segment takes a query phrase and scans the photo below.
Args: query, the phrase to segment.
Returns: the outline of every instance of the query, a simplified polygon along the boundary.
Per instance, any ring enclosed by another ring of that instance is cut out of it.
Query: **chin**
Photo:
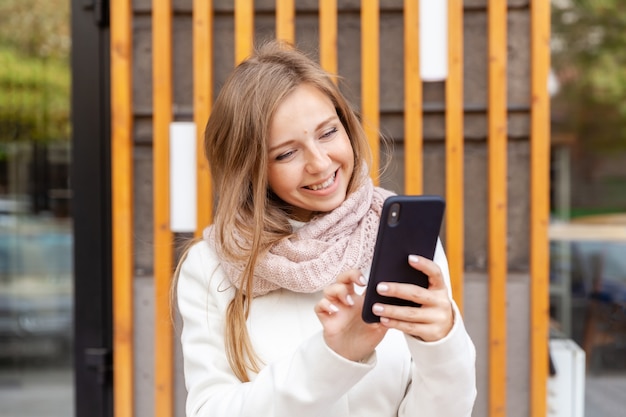
[[[319,210],[319,212],[323,212],[325,213],[330,212],[336,209],[341,206],[341,205],[345,200],[345,194],[344,197],[339,201],[335,203],[326,205],[325,206],[324,208]]]

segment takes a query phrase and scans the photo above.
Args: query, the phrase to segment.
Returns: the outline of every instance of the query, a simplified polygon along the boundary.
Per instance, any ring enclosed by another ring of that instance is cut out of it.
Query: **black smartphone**
[[[420,306],[412,302],[396,298],[383,296],[377,293],[376,287],[379,282],[395,282],[410,283],[428,288],[428,277],[423,273],[412,268],[408,263],[408,255],[415,254],[433,260],[441,227],[446,203],[442,197],[435,195],[421,195],[417,196],[403,195],[396,195],[387,198],[384,203],[380,220],[375,248],[368,283],[365,294],[362,316],[364,321],[369,323],[380,322],[380,317],[372,313],[372,307],[376,302],[406,306]]]

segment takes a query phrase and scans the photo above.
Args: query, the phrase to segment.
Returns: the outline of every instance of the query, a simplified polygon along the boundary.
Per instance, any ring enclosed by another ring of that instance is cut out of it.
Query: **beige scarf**
[[[334,281],[340,273],[349,269],[367,270],[371,265],[373,253],[383,202],[392,192],[374,186],[369,178],[364,185],[354,192],[337,208],[306,223],[291,236],[280,241],[271,247],[269,251],[258,263],[255,268],[252,297],[259,296],[280,288],[296,292],[310,293],[319,291]],[[226,273],[234,286],[241,289],[241,273],[243,265],[221,261]],[[209,226],[204,234],[206,239],[211,240],[212,233]]]

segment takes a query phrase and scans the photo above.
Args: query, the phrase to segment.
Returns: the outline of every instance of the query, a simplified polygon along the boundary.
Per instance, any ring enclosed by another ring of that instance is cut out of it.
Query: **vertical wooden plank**
[[[448,0],[448,77],[446,83],[446,199],[446,251],[448,257],[453,295],[461,312],[463,311],[464,291],[463,283],[464,269],[464,122],[463,43],[463,0]]]
[[[320,51],[320,65],[327,71],[332,74],[338,74],[337,49],[337,25],[338,19],[337,0],[319,0]]]
[[[173,253],[172,247],[173,241],[169,225],[169,194],[170,190],[169,177],[169,126],[172,119],[172,0],[152,0],[152,27],[160,29],[152,32],[153,70],[153,209],[154,216],[153,221],[154,244],[153,260],[155,295],[155,330],[154,349],[155,417],[170,417],[173,412],[173,340],[169,304],[169,293],[172,275]]]
[[[506,415],[507,385],[506,371],[507,365],[506,356],[507,348],[506,337],[507,321],[506,316],[507,250],[507,2],[500,0],[489,0],[488,5],[488,177],[488,212],[489,216],[488,237],[489,310],[489,417],[502,417]]]
[[[212,65],[213,57],[213,0],[193,0],[193,79],[194,83],[193,96],[194,121],[196,125],[197,139],[197,229],[194,235],[200,237],[204,228],[211,223],[213,206],[212,189],[209,165],[205,157],[204,146],[204,129],[208,120],[211,110],[213,90],[213,69]]]
[[[235,26],[235,66],[249,56],[253,49],[254,35],[254,0],[235,0],[235,8],[234,12]]]
[[[133,167],[132,156],[133,152],[132,67],[132,8],[130,0],[111,0],[110,6],[111,20],[111,103],[112,141],[111,145],[112,159],[112,206],[113,306],[113,348],[114,352],[113,365],[115,370],[113,378],[114,413],[116,417],[134,417],[134,398],[133,385],[134,381],[133,340],[133,211]]]
[[[423,112],[422,83],[420,73],[419,28],[419,2],[412,0],[404,0],[404,93],[405,97],[404,132],[405,184],[405,193],[410,194],[421,194],[423,190]]]
[[[364,128],[370,144],[373,159],[370,173],[375,184],[379,184],[379,168],[380,164],[379,157],[379,74],[379,0],[361,0],[361,43],[362,113]]]
[[[550,160],[550,99],[547,86],[550,63],[550,3],[542,0],[531,0],[531,125],[531,190],[531,208],[530,219],[531,225],[530,248],[531,296],[530,396],[531,417],[543,417],[547,415],[548,347],[549,329],[549,245],[548,234],[550,202],[549,184]]]
[[[295,41],[295,0],[276,0],[276,35],[277,39],[281,39],[293,44]]]

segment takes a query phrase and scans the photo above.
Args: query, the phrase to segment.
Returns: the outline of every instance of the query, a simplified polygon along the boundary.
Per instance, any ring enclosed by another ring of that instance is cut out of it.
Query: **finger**
[[[347,305],[352,306],[355,304],[354,297],[354,287],[352,283],[342,284],[337,283],[330,285],[324,289],[324,296],[328,299],[332,301],[337,301]]]
[[[411,254],[408,257],[408,262],[413,268],[422,272],[429,277],[429,289],[443,289],[447,288],[440,267],[433,261],[421,256]]]
[[[359,270],[352,269],[354,270],[349,270],[342,273],[337,277],[337,283],[332,284],[325,288],[324,293],[326,297],[332,300],[338,300],[347,305],[352,306],[356,304],[355,301],[356,294],[354,289],[354,285],[365,286],[367,282]]]
[[[441,324],[446,325],[451,321],[452,315],[452,310],[451,305],[448,301],[447,305],[443,304],[439,306],[435,307],[418,308],[409,306],[399,306],[377,303],[372,307],[372,311],[377,315],[389,319],[393,319],[404,322],[412,323],[435,324]]]
[[[401,299],[425,306],[433,306],[442,305],[449,302],[448,296],[446,291],[429,289],[424,288],[418,285],[413,284],[390,282],[383,282],[378,284],[376,288],[378,293],[386,297],[392,297]]]
[[[432,342],[440,340],[449,333],[449,329],[444,326],[435,325],[427,323],[417,323],[405,322],[393,319],[382,317],[380,324],[385,327],[399,330],[405,333],[419,338],[427,342]]]
[[[360,271],[355,269],[352,269],[341,273],[338,276],[336,282],[342,284],[355,284],[360,286],[364,286],[368,283]]]
[[[429,341],[438,340],[448,334],[454,323],[454,314],[452,304],[449,300],[438,299],[437,306],[423,306],[420,308],[405,306],[400,306],[377,303],[372,307],[372,311],[377,315],[381,317],[381,323],[386,327],[392,327],[407,333],[424,339]]]
[[[331,315],[335,313],[339,312],[339,308],[329,300],[325,298],[324,298],[317,303],[314,309],[316,313],[316,314],[320,315],[321,314],[326,314]]]

